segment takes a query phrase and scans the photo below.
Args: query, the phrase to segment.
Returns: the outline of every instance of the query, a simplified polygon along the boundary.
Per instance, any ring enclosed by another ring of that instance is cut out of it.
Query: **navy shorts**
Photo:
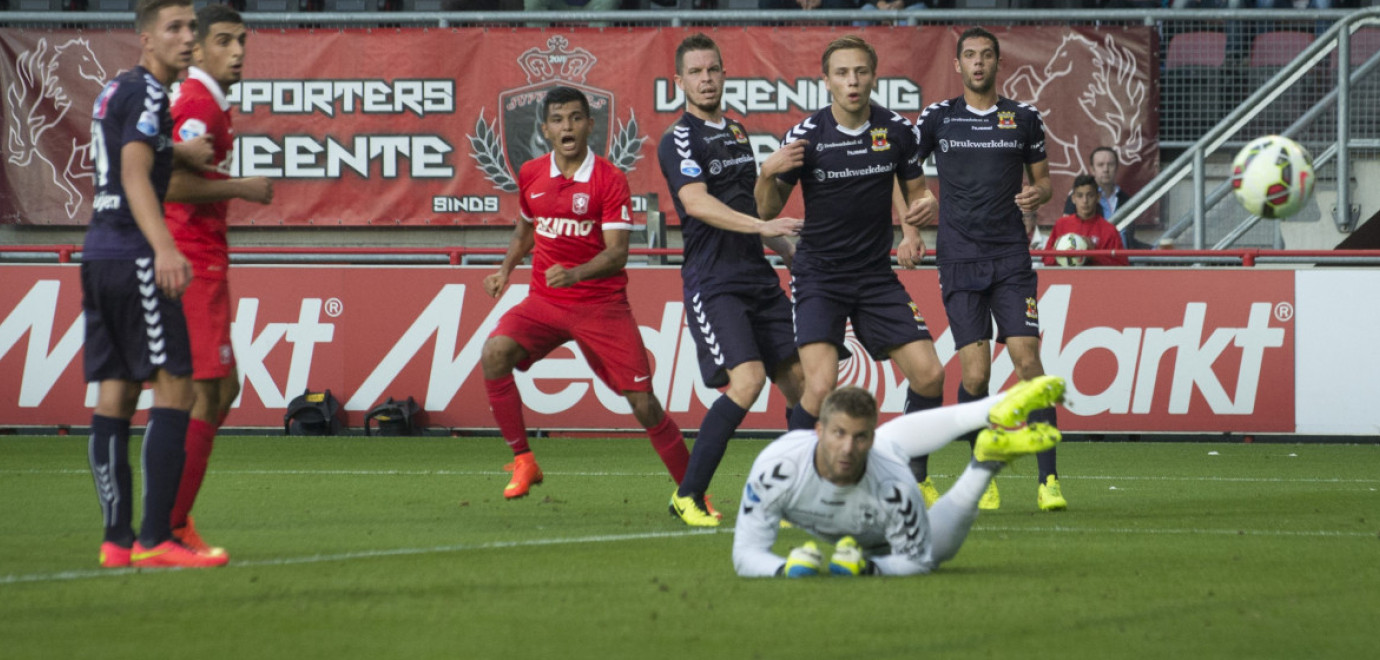
[[[956,348],[992,338],[994,318],[997,330],[996,341],[1004,343],[1007,337],[1020,336],[1039,337],[1040,332],[1037,306],[1038,282],[1029,254],[1017,254],[986,261],[939,264],[938,271],[944,304]]]
[[[791,303],[779,285],[753,292],[734,292],[684,291],[688,327],[696,345],[702,379],[706,385],[716,388],[729,384],[727,370],[744,363],[756,361],[763,362],[768,376],[773,377],[779,367],[795,358],[796,350],[793,336]]]
[[[797,347],[819,342],[833,343],[839,350],[840,360],[850,355],[844,344],[847,321],[851,320],[856,338],[874,360],[886,360],[893,349],[915,341],[932,340],[924,318],[893,271],[889,269],[870,272],[838,272],[806,271],[793,276],[791,284],[794,301],[795,339]]]
[[[191,349],[181,302],[164,297],[155,282],[152,256],[135,260],[105,260],[89,261],[81,263],[82,303],[85,321],[84,368],[86,381],[122,380],[144,382],[151,380],[157,370],[162,369],[173,375],[188,376],[192,373]]]

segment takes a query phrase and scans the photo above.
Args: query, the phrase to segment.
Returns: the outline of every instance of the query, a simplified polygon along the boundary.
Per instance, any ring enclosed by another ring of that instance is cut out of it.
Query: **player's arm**
[[[179,298],[192,277],[190,264],[177,248],[164,219],[162,208],[151,179],[154,162],[154,150],[148,143],[140,141],[130,141],[121,148],[121,184],[136,224],[154,252],[155,280],[159,288],[170,298]]]
[[[518,266],[532,250],[535,244],[535,233],[532,223],[523,217],[518,219],[514,232],[511,238],[503,261],[498,272],[486,276],[483,283],[486,293],[492,297],[497,298],[506,287],[511,271]]]
[[[175,165],[195,171],[204,171],[213,169],[214,147],[211,135],[205,134],[192,139],[175,141],[173,148],[174,161]]]
[[[920,265],[927,249],[919,229],[930,224],[937,218],[937,202],[926,183],[926,179],[923,174],[916,178],[895,183],[893,187],[893,205],[902,210],[901,217],[902,240],[898,247],[898,262],[902,267],[913,268]]]
[[[931,572],[933,568],[932,562],[928,560],[927,545],[934,541],[930,538],[926,511],[918,489],[906,483],[895,482],[883,486],[881,501],[887,516],[887,540],[892,552],[888,555],[874,556],[867,558],[877,573],[883,575],[911,575]]]
[[[708,192],[707,183],[694,182],[683,185],[677,193],[679,199],[688,214],[716,228],[737,233],[756,234],[766,238],[798,235],[803,221],[793,218],[779,218],[765,221],[736,211]]]
[[[795,184],[786,182],[777,177],[803,166],[806,147],[809,141],[801,139],[785,144],[763,162],[754,189],[754,194],[757,204],[759,217],[766,219],[774,219],[779,215]]]
[[[1049,200],[1052,194],[1052,186],[1047,159],[1026,165],[1026,173],[1028,182],[1017,195],[1015,199],[1017,205],[1024,211],[1034,211]]]
[[[612,276],[623,269],[627,262],[631,231],[623,229],[605,229],[603,233],[605,248],[588,261],[571,268],[566,268],[559,264],[552,265],[545,273],[547,284],[553,288],[569,287],[582,281]]]
[[[175,168],[172,174],[166,201],[193,204],[213,203],[235,199],[241,199],[260,204],[268,204],[273,200],[273,182],[265,177],[252,177],[225,179],[208,179],[183,168]]]
[[[777,236],[775,237],[764,237],[762,240],[763,244],[782,258],[788,270],[792,265],[795,252],[795,243],[783,236]]]
[[[741,498],[740,510],[735,525],[732,555],[736,573],[742,577],[770,577],[778,575],[786,563],[786,559],[772,552],[772,547],[776,541],[782,515],[777,505],[778,498],[763,499],[772,492],[753,481],[772,467],[759,461],[754,464]]]

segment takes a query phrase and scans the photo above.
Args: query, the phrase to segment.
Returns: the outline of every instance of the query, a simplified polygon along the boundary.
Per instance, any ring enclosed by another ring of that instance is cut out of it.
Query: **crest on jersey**
[[[747,144],[749,140],[743,130],[737,124],[730,124],[729,128],[735,139],[740,144]]]
[[[872,144],[872,151],[877,152],[889,150],[890,146],[888,139],[888,129],[885,127],[871,129],[870,133]]]
[[[634,113],[630,110],[626,122],[617,118],[614,93],[588,85],[586,79],[599,58],[584,48],[571,48],[566,36],[555,35],[546,40],[546,48],[532,47],[517,57],[517,65],[525,76],[526,84],[500,93],[495,119],[487,120],[482,109],[473,134],[467,135],[476,166],[497,190],[514,193],[518,189],[515,174],[524,162],[548,153],[552,148],[541,134],[542,104],[548,90],[558,86],[574,87],[587,96],[594,125],[588,146],[596,153],[604,156],[625,172],[634,170],[648,136],[640,135]]]
[[[1017,128],[1014,112],[997,112],[998,123],[997,127],[1001,129],[1013,129]]]
[[[572,197],[572,211],[574,215],[584,215],[589,210],[589,195],[586,193],[575,193]]]

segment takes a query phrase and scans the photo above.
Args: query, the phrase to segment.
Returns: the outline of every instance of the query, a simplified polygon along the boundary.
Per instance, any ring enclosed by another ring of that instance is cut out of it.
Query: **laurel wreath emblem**
[[[471,157],[476,160],[479,169],[489,181],[493,183],[495,188],[503,192],[513,193],[518,191],[518,185],[504,161],[502,150],[501,137],[496,128],[498,122],[497,118],[491,123],[485,122],[483,108],[475,126],[475,134],[468,137],[471,148]]]
[[[609,154],[609,160],[617,167],[625,172],[632,172],[636,166],[636,161],[642,158],[641,149],[648,137],[638,135],[638,126],[634,112],[630,110],[629,120],[625,123],[619,120]]]
[[[481,113],[475,125],[475,134],[467,136],[471,147],[470,156],[477,162],[477,167],[497,190],[509,193],[518,192],[518,186],[503,157],[501,133],[497,129],[498,119],[486,123],[483,109]],[[608,159],[621,170],[628,172],[635,170],[637,161],[643,158],[642,148],[649,138],[638,134],[639,127],[634,112],[630,111],[629,121],[618,121],[610,149]]]

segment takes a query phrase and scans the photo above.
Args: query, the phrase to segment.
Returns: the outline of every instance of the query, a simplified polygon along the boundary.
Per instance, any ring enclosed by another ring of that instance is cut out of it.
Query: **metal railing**
[[[1380,64],[1380,50],[1373,54],[1353,72],[1351,68],[1351,36],[1363,27],[1380,25],[1380,10],[1372,9],[1348,15],[1331,27],[1207,132],[1129,201],[1109,220],[1123,229],[1166,196],[1175,185],[1191,174],[1193,178],[1193,211],[1169,227],[1163,238],[1172,239],[1191,226],[1194,230],[1193,246],[1198,249],[1206,248],[1207,211],[1229,196],[1230,182],[1225,180],[1210,193],[1206,191],[1207,158],[1225,146],[1238,146],[1242,141],[1231,142],[1272,104],[1280,99],[1308,76],[1324,66],[1323,62],[1335,53],[1337,87],[1328,92],[1279,133],[1287,137],[1298,137],[1335,105],[1335,137],[1314,163],[1315,171],[1334,163],[1337,198],[1333,220],[1341,231],[1350,231],[1356,221],[1351,210],[1351,154],[1354,149],[1380,149],[1380,139],[1351,139],[1351,88],[1371,75]],[[1253,214],[1236,226],[1214,245],[1214,249],[1228,248],[1261,220]],[[1279,230],[1276,224],[1274,243],[1279,246]]]

